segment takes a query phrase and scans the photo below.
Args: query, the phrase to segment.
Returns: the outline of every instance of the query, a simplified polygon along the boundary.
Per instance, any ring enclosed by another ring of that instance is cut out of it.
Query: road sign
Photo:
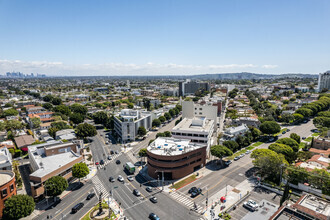
[[[119,187],[117,186],[112,187],[115,188],[115,189]]]

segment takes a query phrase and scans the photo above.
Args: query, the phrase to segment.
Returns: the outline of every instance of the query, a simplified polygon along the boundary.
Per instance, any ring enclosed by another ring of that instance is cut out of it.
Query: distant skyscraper
[[[327,89],[330,90],[330,71],[328,71],[324,73],[319,73],[318,86],[318,90],[320,93],[323,89]]]

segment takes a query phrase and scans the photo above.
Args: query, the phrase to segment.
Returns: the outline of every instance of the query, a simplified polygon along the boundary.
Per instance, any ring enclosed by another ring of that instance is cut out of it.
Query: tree
[[[58,122],[53,122],[51,123],[51,127],[57,128],[59,130],[67,129],[71,129],[72,127],[67,124],[67,122],[63,121],[56,121]]]
[[[106,121],[108,117],[106,112],[102,111],[98,111],[100,112],[96,112],[93,116],[93,119],[96,125],[97,124],[102,124]]]
[[[178,104],[177,103],[176,108],[180,111],[182,111],[182,105]]]
[[[282,138],[276,141],[276,143],[282,144],[290,146],[293,150],[294,152],[298,152],[299,150],[299,145],[294,139],[290,138],[289,138],[285,137],[287,138]]]
[[[80,104],[74,103],[76,104],[71,105],[70,108],[72,112],[81,114],[82,115],[86,115],[88,111],[87,107]]]
[[[59,112],[65,115],[69,116],[71,113],[71,111],[69,107],[61,104],[62,105],[57,105],[54,109],[55,112]]]
[[[35,207],[35,203],[32,197],[27,195],[15,195],[10,197],[5,201],[5,203],[3,213],[3,219],[14,220],[23,218],[28,216],[34,211]]]
[[[165,134],[160,132],[156,134],[156,138],[161,137],[165,137]]]
[[[47,102],[51,102],[53,98],[53,96],[49,94],[50,95],[47,95],[43,97],[43,101]]]
[[[304,116],[298,113],[294,113],[293,116],[294,116],[294,120],[297,122],[301,121],[302,119],[303,121]]]
[[[228,148],[222,145],[213,145],[210,150],[211,154],[212,155],[219,158],[222,164],[222,158],[226,156],[230,156],[233,155],[233,152]]]
[[[68,188],[68,183],[66,179],[64,177],[60,176],[54,176],[50,178],[45,182],[46,193],[46,197],[47,196],[55,197],[60,195],[64,190]]]
[[[308,117],[312,115],[313,115],[313,111],[307,108],[299,108],[295,113],[303,115],[304,117]]]
[[[253,140],[257,140],[260,136],[261,135],[261,131],[258,129],[253,127],[250,129],[253,139]]]
[[[295,133],[291,133],[290,136],[290,138],[294,140],[299,144],[300,144],[301,140],[300,141],[300,136]]]
[[[292,163],[295,159],[295,154],[292,148],[289,146],[283,144],[273,143],[267,148],[279,154],[283,154],[286,160],[290,163]]]
[[[7,130],[11,130],[14,129],[12,130],[22,129],[24,126],[20,121],[16,120],[10,120],[5,122],[6,128]]]
[[[299,151],[297,154],[297,160],[300,161],[305,161],[310,159],[313,155],[310,151]]]
[[[263,122],[260,126],[260,131],[264,133],[264,134],[268,134],[268,135],[272,134],[276,134],[276,133],[280,132],[281,128],[279,124],[274,121],[267,121]]]
[[[154,119],[152,122],[152,126],[154,127],[158,127],[162,124],[161,123],[159,119]]]
[[[170,120],[171,119],[171,115],[167,112],[163,114],[165,115],[163,116],[167,119],[165,120]]]
[[[169,115],[170,114],[173,119],[176,114],[174,110],[172,109],[170,109],[169,111]]]
[[[45,103],[41,106],[48,110],[50,110],[54,107],[53,106],[52,104],[47,102],[48,103]]]
[[[165,131],[164,133],[165,137],[171,137],[172,135],[170,131]]]
[[[0,122],[0,131],[4,131],[6,127],[6,126],[5,122],[1,121]]]
[[[132,103],[128,103],[127,106],[129,109],[133,109],[134,108],[134,104]]]
[[[224,140],[223,145],[228,148],[233,152],[235,152],[239,149],[240,149],[239,145],[236,141],[230,140],[229,141],[225,141]]]
[[[34,129],[35,128],[39,128],[41,123],[41,122],[40,118],[36,117],[32,118],[31,121]]]
[[[70,120],[75,124],[79,124],[83,122],[84,120],[84,116],[82,114],[78,113],[72,113],[70,116]]]
[[[141,125],[138,129],[137,134],[141,137],[145,136],[147,133],[146,129],[142,126]]]
[[[89,174],[89,170],[88,166],[84,163],[80,162],[82,163],[77,163],[73,165],[72,170],[72,176],[76,178],[79,178],[79,183],[80,181],[80,179],[88,175]]]
[[[91,125],[87,123],[82,123],[84,124],[79,124],[76,129],[76,133],[78,137],[83,138],[95,136],[97,133],[95,126]]]
[[[162,122],[160,123],[164,123],[166,120],[167,119],[163,116],[160,116],[158,119]]]
[[[60,130],[61,129],[59,129],[55,127],[52,127],[48,129],[48,131],[49,135],[55,139],[56,135],[56,132]]]
[[[14,116],[18,115],[18,111],[16,109],[12,108],[10,109],[8,109],[3,112],[3,114],[5,117],[10,116]]]
[[[288,183],[285,185],[285,188],[282,196],[280,200],[280,208],[284,202],[288,199],[290,194],[289,195],[290,189],[290,187]]]
[[[62,104],[62,99],[58,97],[54,97],[51,101],[53,105],[58,105]]]

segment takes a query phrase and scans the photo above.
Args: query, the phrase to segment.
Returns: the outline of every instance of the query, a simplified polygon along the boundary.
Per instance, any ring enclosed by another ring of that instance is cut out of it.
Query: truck
[[[126,171],[130,174],[134,174],[135,172],[135,166],[130,162],[126,162],[128,163],[125,163],[124,167]]]

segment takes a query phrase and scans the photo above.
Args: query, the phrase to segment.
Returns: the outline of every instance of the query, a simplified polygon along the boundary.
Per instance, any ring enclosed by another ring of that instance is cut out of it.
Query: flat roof
[[[1,186],[5,184],[11,180],[14,176],[14,173],[12,172],[8,172],[9,171],[5,172],[0,172],[0,186]]]
[[[76,154],[73,152],[66,152],[68,153],[64,153],[46,157],[35,157],[36,162],[40,168],[34,172],[29,175],[31,176],[37,177],[41,178],[46,175],[58,169],[82,156]]]
[[[172,129],[172,130],[179,131],[196,131],[209,133],[209,132],[214,124],[214,120],[208,119],[207,119],[204,117],[196,117],[194,118],[185,118]]]
[[[185,139],[167,138],[163,137],[158,137],[157,139],[150,144],[147,148],[148,151],[154,154],[159,155],[168,156],[172,156],[184,154],[197,149],[204,147],[206,147],[206,145],[199,144],[193,143],[189,140]]]
[[[308,195],[300,201],[299,205],[300,205],[308,209],[326,216],[330,216],[330,207],[329,202],[319,197],[311,195]]]

